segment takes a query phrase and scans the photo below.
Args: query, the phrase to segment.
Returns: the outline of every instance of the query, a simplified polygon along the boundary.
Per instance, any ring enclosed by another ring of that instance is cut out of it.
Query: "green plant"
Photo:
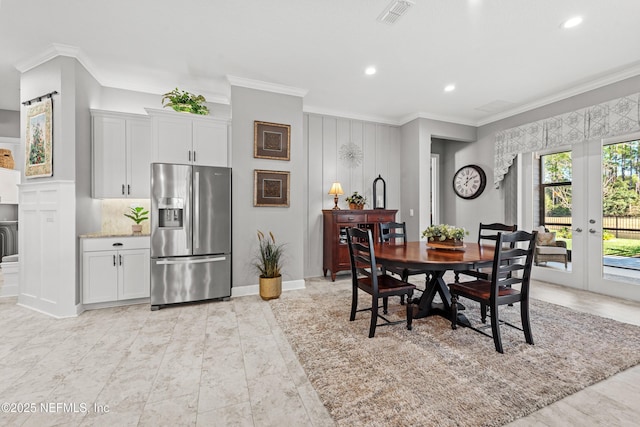
[[[130,209],[130,213],[126,213],[123,215],[133,220],[136,224],[140,224],[142,221],[150,219],[148,218],[149,211],[145,211],[143,207],[131,207]]]
[[[465,229],[461,227],[456,227],[445,224],[443,225],[432,225],[430,226],[422,232],[422,238],[427,237],[429,241],[443,241],[449,239],[459,240],[463,240],[465,235],[470,234]]]
[[[163,95],[162,102],[164,107],[171,107],[176,111],[187,112],[195,114],[204,115],[210,114],[208,108],[203,104],[207,100],[201,95],[195,95],[185,91],[180,91],[177,87],[173,90]],[[166,104],[164,100],[168,101]]]
[[[368,202],[367,201],[365,196],[361,195],[356,191],[352,195],[345,198],[345,199],[348,203],[352,203],[358,205],[364,205]]]
[[[276,244],[275,238],[272,232],[269,232],[269,237],[266,237],[259,229],[257,233],[259,245],[258,252],[254,265],[262,278],[273,278],[281,275],[281,264],[284,251],[284,244]]]

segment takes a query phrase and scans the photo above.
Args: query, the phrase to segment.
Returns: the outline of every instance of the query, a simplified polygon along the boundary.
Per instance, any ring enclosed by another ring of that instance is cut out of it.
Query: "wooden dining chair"
[[[369,338],[374,337],[377,326],[401,323],[405,321],[391,321],[379,314],[379,300],[383,297],[385,306],[389,296],[407,296],[406,311],[406,323],[408,331],[412,329],[412,320],[413,312],[411,299],[415,286],[391,276],[377,268],[371,229],[347,228],[347,236],[352,274],[352,301],[350,317],[350,322],[355,320],[356,312],[371,311],[371,316],[369,332]],[[371,295],[371,307],[357,310],[359,289]],[[384,323],[378,324],[378,318],[382,319]]]
[[[498,232],[515,232],[517,229],[517,224],[509,225],[498,223],[484,224],[480,222],[478,236],[478,244],[485,244],[496,241]],[[490,280],[491,276],[491,264],[486,265],[482,265],[475,269],[472,269],[460,271],[456,271],[454,280],[457,284],[459,281],[459,275],[462,274],[485,280]]]
[[[379,241],[382,243],[402,244],[406,242],[406,223],[392,222],[378,224],[379,230],[378,228]],[[408,282],[408,278],[413,275],[426,274],[425,283],[428,282],[430,272],[425,270],[410,269],[399,267],[386,267],[384,271],[398,275],[402,281]],[[404,304],[404,294],[400,298],[401,304]],[[416,289],[423,292],[423,289]]]
[[[527,343],[533,345],[533,339],[530,326],[529,315],[529,294],[530,276],[533,260],[533,255],[537,232],[529,233],[522,231],[517,231],[513,233],[498,233],[497,237],[491,276],[490,280],[480,279],[468,282],[448,284],[451,295],[451,322],[452,329],[457,329],[457,319],[458,297],[464,297],[476,301],[490,309],[492,336],[477,328],[470,327],[478,332],[493,337],[496,351],[503,353],[499,324],[500,323],[498,309],[500,305],[520,303],[522,329],[507,322],[501,322],[507,325],[523,331]],[[520,290],[511,286],[520,283]],[[526,245],[526,248],[519,248],[518,244]]]

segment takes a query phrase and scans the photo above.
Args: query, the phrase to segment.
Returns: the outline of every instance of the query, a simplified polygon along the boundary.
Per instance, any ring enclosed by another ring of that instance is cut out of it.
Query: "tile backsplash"
[[[129,213],[130,207],[142,206],[146,210],[150,210],[150,199],[104,199],[102,202],[102,232],[110,234],[132,234],[131,226],[136,223],[123,215]],[[146,220],[141,223],[142,227],[142,234],[150,234],[150,220]]]

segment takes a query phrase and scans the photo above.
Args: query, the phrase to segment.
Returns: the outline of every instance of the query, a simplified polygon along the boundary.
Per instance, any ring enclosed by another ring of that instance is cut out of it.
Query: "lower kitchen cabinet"
[[[83,296],[82,300],[84,304],[101,303],[146,298],[150,297],[150,260],[149,239],[148,235],[139,237],[107,238],[81,238],[82,254],[82,284]]]

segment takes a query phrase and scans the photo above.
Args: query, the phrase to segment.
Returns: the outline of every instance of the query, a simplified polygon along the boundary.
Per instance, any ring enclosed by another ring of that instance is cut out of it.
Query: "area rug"
[[[351,292],[348,285],[332,285],[284,293],[280,299],[269,301],[275,316],[311,382],[338,426],[499,426],[523,416],[640,362],[640,328],[532,299],[530,311],[535,345],[525,344],[523,332],[505,326],[501,327],[504,355],[495,351],[493,340],[467,328],[451,329],[449,321],[438,316],[415,320],[413,330],[407,331],[404,324],[379,327],[373,340],[368,338],[369,312],[358,313],[356,321],[349,322]],[[520,325],[518,305],[501,307],[500,318]],[[479,307],[469,300],[464,300],[467,316],[475,323],[479,321]],[[402,318],[403,312],[396,300],[391,317]],[[361,293],[361,306],[366,307],[367,297]]]

